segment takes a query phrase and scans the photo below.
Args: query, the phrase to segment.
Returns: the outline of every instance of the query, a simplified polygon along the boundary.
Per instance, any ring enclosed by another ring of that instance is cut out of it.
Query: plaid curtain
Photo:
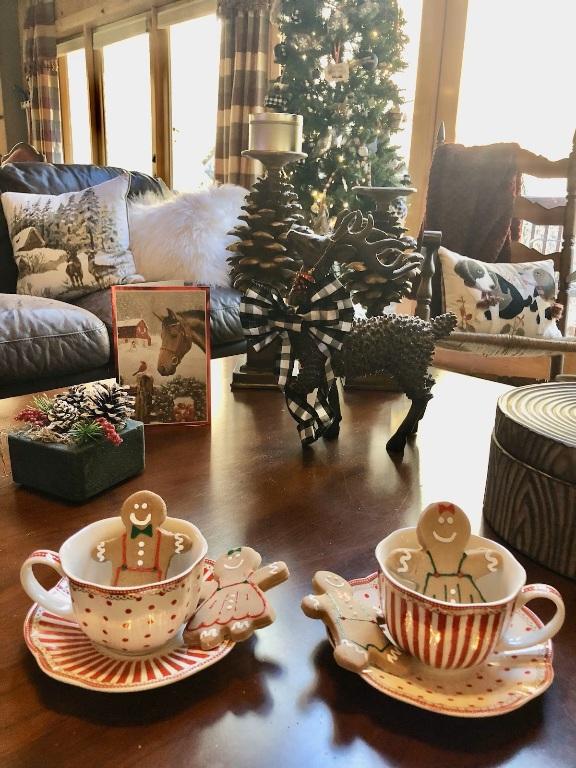
[[[242,158],[241,151],[248,148],[249,114],[262,111],[268,83],[268,60],[270,17],[270,0],[219,0],[218,13],[222,20],[222,26],[215,167],[216,181],[238,184],[249,189],[256,179],[258,164],[248,158]]]
[[[27,0],[24,28],[24,70],[29,93],[28,122],[29,142],[44,154],[48,162],[62,162],[62,140],[56,46],[55,17],[55,0]]]

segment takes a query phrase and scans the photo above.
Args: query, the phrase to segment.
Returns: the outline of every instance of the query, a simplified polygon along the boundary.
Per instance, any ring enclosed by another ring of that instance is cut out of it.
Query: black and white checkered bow
[[[354,312],[352,302],[349,295],[337,278],[330,276],[318,281],[316,291],[310,299],[308,312],[299,313],[289,306],[275,289],[266,287],[248,289],[242,299],[240,307],[240,319],[249,344],[258,352],[277,338],[281,338],[281,350],[276,362],[276,373],[279,385],[285,394],[289,411],[297,422],[301,441],[306,444],[313,442],[336,420],[341,419],[329,402],[330,389],[336,385],[331,362],[331,350],[340,350],[346,333],[350,332]],[[291,334],[308,333],[325,357],[325,380],[318,385],[314,405],[309,404],[305,396],[294,392],[289,385],[293,375],[295,360]]]

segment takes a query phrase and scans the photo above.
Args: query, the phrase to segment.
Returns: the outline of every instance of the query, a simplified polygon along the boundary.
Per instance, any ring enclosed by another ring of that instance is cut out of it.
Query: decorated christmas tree
[[[352,190],[354,186],[384,186],[399,183],[406,169],[393,142],[393,134],[400,128],[402,96],[392,76],[406,66],[401,54],[407,39],[404,33],[404,18],[396,0],[282,0],[277,21],[282,40],[275,48],[275,59],[282,67],[281,77],[271,85],[265,103],[270,110],[302,114],[304,119],[304,150],[309,158],[295,167],[292,180],[302,206],[313,214],[313,225],[320,231],[344,208],[367,207],[367,202],[360,204]]]

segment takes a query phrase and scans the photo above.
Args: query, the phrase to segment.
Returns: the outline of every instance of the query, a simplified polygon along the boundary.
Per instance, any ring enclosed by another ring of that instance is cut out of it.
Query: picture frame
[[[181,425],[208,425],[210,421],[210,336],[209,287],[174,285],[157,286],[117,285],[112,287],[113,333],[117,380],[121,385],[128,385],[135,398],[134,418],[148,425],[176,424]]]

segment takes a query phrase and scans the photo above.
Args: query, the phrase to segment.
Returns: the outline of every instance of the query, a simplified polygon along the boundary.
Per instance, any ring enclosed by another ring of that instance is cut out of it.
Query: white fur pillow
[[[194,192],[178,193],[166,192],[162,198],[149,193],[130,201],[128,207],[130,234],[130,244],[137,270],[148,281],[184,280],[206,285],[229,285],[229,271],[227,245],[234,242],[235,238],[227,234],[237,223],[247,191],[243,187],[228,184]]]

